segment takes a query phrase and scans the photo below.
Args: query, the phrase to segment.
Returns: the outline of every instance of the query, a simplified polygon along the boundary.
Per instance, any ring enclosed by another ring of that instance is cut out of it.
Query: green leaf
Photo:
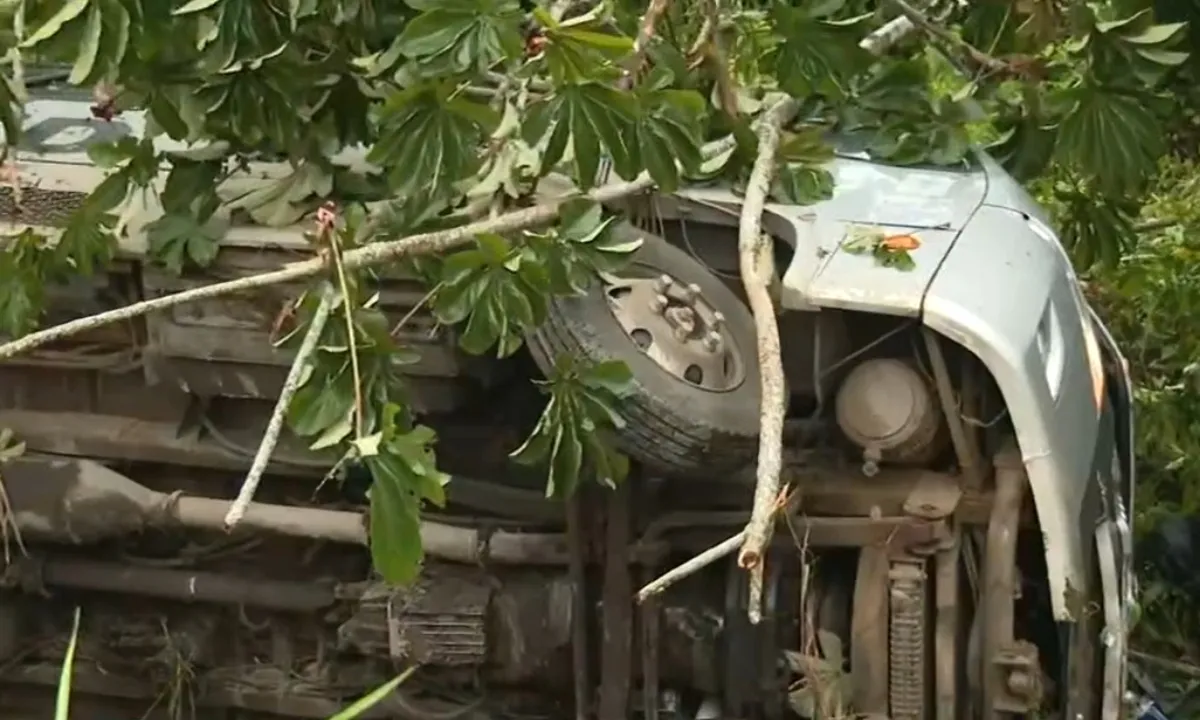
[[[70,699],[72,688],[72,680],[77,646],[81,622],[81,608],[75,607],[71,632],[63,660],[59,681],[57,685],[54,720],[70,720]]]
[[[191,0],[173,11],[173,15],[178,16],[205,11],[215,6],[225,0]]]
[[[131,159],[137,153],[138,147],[136,139],[129,137],[124,137],[116,141],[89,144],[86,149],[89,159],[97,166],[104,169],[111,169]]]
[[[436,196],[448,191],[455,184],[475,173],[479,166],[478,146],[499,120],[498,115],[486,106],[464,98],[444,99],[434,88],[423,88],[418,90],[401,92],[391,97],[382,112],[379,143],[369,152],[368,161],[388,169],[389,181],[395,189],[404,194],[430,193]]]
[[[21,48],[31,48],[57,35],[63,28],[67,24],[79,17],[89,7],[89,0],[66,0],[54,15],[49,18],[45,23],[27,37],[21,44]]]
[[[786,164],[779,169],[771,191],[771,196],[780,201],[800,205],[809,205],[831,198],[834,190],[834,179],[831,173],[823,168],[797,164]]]
[[[416,670],[418,666],[412,666],[393,679],[376,688],[366,695],[360,698],[334,716],[329,720],[355,720],[381,702],[392,696],[396,689],[406,681]]]
[[[213,229],[199,222],[191,214],[169,213],[148,224],[145,229],[152,257],[176,274],[182,274],[185,268],[193,267],[204,268],[210,266],[216,258],[220,248],[220,235]]]
[[[417,61],[425,73],[432,75],[443,75],[487,70],[501,60],[518,57],[522,50],[520,27],[521,18],[520,5],[509,0],[478,0],[477,2],[453,3],[428,9],[406,24],[398,40],[399,49],[402,54]]]
[[[417,578],[423,558],[418,503],[413,480],[402,460],[386,453],[363,459],[373,479],[370,491],[370,540],[373,563],[376,571],[388,583],[407,585]]]
[[[1060,125],[1058,143],[1060,157],[1096,179],[1101,190],[1109,194],[1120,195],[1139,189],[1153,170],[1164,146],[1163,127],[1152,111],[1152,98],[1086,84],[1074,93],[1075,102]]]
[[[866,22],[871,15],[865,15],[838,21],[826,19],[826,8],[817,8],[816,14],[805,8],[774,4],[770,12],[783,42],[773,56],[774,69],[783,89],[798,98],[819,94],[831,97],[842,97],[848,92],[851,78],[866,67],[871,58],[858,44],[866,33]]]
[[[538,266],[532,263],[522,263],[500,236],[484,235],[477,238],[477,248],[460,251],[448,257],[442,268],[442,277],[433,307],[435,315],[445,324],[465,323],[460,339],[460,346],[469,353],[482,355],[495,345],[498,358],[509,356],[521,347],[525,333],[543,320],[546,310],[547,281]]]
[[[636,101],[603,83],[587,82],[568,85],[550,98],[534,104],[530,109],[524,129],[525,138],[530,145],[546,144],[543,151],[543,172],[547,172],[561,160],[570,138],[574,159],[574,179],[581,188],[591,188],[595,183],[602,153],[606,153],[613,159],[613,167],[622,178],[632,179],[641,169],[636,162],[633,121],[637,111]]]
[[[99,53],[101,36],[103,27],[101,10],[99,4],[92,4],[89,10],[82,43],[67,81],[73,84],[82,84],[91,76],[96,66]]]
[[[324,431],[352,412],[354,407],[354,397],[353,382],[349,370],[344,368],[333,377],[320,373],[314,373],[298,390],[288,410],[288,424],[295,433],[302,437],[312,437]]]
[[[632,388],[632,377],[627,367],[619,362],[588,363],[568,355],[562,355],[556,360],[555,370],[546,383],[551,397],[532,433],[522,445],[510,455],[513,461],[525,465],[545,465],[547,469],[547,496],[567,497],[577,489],[580,478],[586,471],[596,482],[611,486],[624,479],[628,471],[628,460],[609,445],[608,433],[624,425],[616,409],[622,397]]]

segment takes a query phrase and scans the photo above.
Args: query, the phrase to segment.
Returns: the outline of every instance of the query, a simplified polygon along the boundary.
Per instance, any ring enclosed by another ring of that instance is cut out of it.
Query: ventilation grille
[[[7,222],[16,222],[42,226],[57,227],[64,227],[72,214],[82,206],[88,197],[87,193],[72,191],[60,191],[48,190],[36,187],[23,187],[20,192],[20,205],[15,202],[12,186],[1,186],[0,191],[0,220]]]

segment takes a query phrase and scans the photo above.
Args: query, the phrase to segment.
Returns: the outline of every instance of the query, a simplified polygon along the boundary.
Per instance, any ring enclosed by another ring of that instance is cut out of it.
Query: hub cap
[[[684,284],[666,273],[653,278],[606,278],[609,306],[616,319],[638,348],[667,372],[695,387],[716,392],[730,390],[738,386],[744,378],[744,370],[736,344],[728,331],[724,316],[712,306],[696,284]]]

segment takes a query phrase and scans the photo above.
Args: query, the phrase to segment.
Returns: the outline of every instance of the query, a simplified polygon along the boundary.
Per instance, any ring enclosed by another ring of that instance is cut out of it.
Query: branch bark
[[[213,284],[139,302],[120,308],[60,324],[0,345],[0,360],[4,360],[59,340],[106,325],[128,320],[181,305],[317,276],[327,270],[327,262],[320,257],[290,264],[278,270]],[[414,255],[449,251],[467,243],[477,235],[485,233],[507,233],[549,223],[557,217],[558,207],[570,197],[561,197],[541,205],[505,214],[493,219],[474,222],[444,231],[418,234],[396,240],[372,244],[346,252],[343,257],[343,268],[350,269],[373,266]],[[612,201],[653,188],[653,182],[646,176],[630,182],[608,185],[587,195],[598,202]]]
[[[321,300],[316,310],[289,371],[264,435],[249,471],[235,500],[231,505],[224,519],[225,530],[230,531],[241,521],[252,501],[273,452],[279,440],[287,411],[301,384],[304,372],[317,348],[319,340],[330,316],[337,294],[328,285],[322,292]],[[343,298],[343,302],[349,302],[349,298]]]
[[[668,0],[651,0],[646,12],[642,17],[638,32],[634,42],[632,56],[627,69],[627,74],[622,80],[622,86],[626,89],[630,88],[644,64],[648,50],[656,31],[657,22],[665,12],[668,6]]]
[[[783,123],[796,109],[796,100],[788,99],[772,107],[760,121],[758,132],[758,149],[744,198],[739,229],[739,264],[743,283],[755,321],[761,381],[760,414],[761,419],[756,486],[752,511],[738,559],[739,565],[752,573],[749,612],[750,621],[756,625],[761,619],[762,570],[764,549],[773,528],[773,516],[781,484],[783,422],[786,403],[785,386],[775,305],[770,290],[773,280],[773,261],[771,240],[762,233],[761,220],[769,189],[777,168],[777,158]]]
[[[278,270],[182,291],[60,324],[22,337],[0,345],[0,362],[50,343],[107,325],[128,320],[181,305],[313,277],[326,271],[329,267],[323,258],[316,258],[290,264]],[[539,205],[442,231],[418,234],[390,241],[375,243],[346,252],[341,259],[346,270],[379,265],[413,255],[446,252],[466,244],[480,234],[489,233],[503,234],[551,223],[557,217],[560,204],[578,196],[565,195]],[[647,173],[632,181],[605,185],[586,194],[588,198],[601,203],[614,201],[654,188],[654,183]],[[702,157],[709,159],[728,151],[737,142],[730,136],[703,146]]]
[[[963,51],[973,63],[980,67],[993,72],[1004,73],[1011,73],[1014,69],[1011,64],[985,53],[951,32],[937,25],[918,9],[904,0],[890,0],[905,18],[909,19],[913,24],[934,38]]]

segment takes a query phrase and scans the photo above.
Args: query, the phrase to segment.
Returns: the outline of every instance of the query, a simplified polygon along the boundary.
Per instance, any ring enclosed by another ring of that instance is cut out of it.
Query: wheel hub
[[[712,391],[727,391],[741,383],[744,374],[736,345],[728,331],[725,316],[708,302],[698,285],[683,283],[669,275],[663,274],[654,278],[607,278],[607,291],[610,307],[616,319],[637,347],[666,371],[693,386]]]

